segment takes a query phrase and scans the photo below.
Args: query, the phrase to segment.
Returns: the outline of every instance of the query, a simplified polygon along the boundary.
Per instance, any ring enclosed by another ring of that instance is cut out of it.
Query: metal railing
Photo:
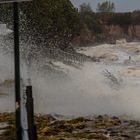
[[[52,49],[54,48],[49,49],[51,48],[47,49],[46,54],[49,58],[55,59],[61,61],[69,63],[80,64],[82,64],[88,61],[91,61],[91,58],[85,55],[79,53],[73,52],[72,53],[63,51],[59,49],[56,48]]]

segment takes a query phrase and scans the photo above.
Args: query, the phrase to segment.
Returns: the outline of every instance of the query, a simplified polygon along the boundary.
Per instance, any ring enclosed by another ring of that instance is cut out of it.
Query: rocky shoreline
[[[38,140],[80,140],[78,139],[85,140],[89,139],[96,140],[139,140],[140,138],[140,121],[133,120],[127,119],[122,119],[115,116],[109,116],[105,115],[101,116],[84,117],[80,117],[72,119],[57,118],[51,115],[36,115],[35,118],[37,128],[38,136]],[[4,114],[0,114],[0,139],[3,140],[15,140],[15,128],[14,123],[15,125],[15,120],[14,113],[2,113]]]

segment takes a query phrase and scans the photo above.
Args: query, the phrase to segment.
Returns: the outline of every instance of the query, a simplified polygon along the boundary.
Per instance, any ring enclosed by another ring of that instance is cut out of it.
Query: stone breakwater
[[[37,115],[35,116],[36,126],[37,124],[38,138],[40,140],[80,140],[78,139],[85,140],[91,139],[94,140],[139,140],[140,138],[140,121],[133,120],[127,119],[123,119],[113,116],[106,116],[108,115],[98,116],[82,117],[71,119],[65,119],[61,115],[58,119],[58,116],[57,118],[51,115]],[[2,129],[4,129],[3,133],[0,134],[0,139],[3,140],[7,140],[12,139],[10,140],[15,140],[15,136],[14,133],[15,129],[14,125],[15,121],[13,113],[9,114],[7,113],[3,113],[5,114],[0,114],[0,123],[4,123],[8,124]]]

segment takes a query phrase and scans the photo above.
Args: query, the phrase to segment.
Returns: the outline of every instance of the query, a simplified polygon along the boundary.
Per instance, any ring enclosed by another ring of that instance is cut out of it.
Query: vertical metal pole
[[[32,86],[30,85],[26,87],[26,92],[27,100],[26,107],[27,111],[28,125],[28,130],[29,140],[37,140],[37,136],[36,127],[34,121],[34,106],[33,108],[34,104],[32,94]]]
[[[20,118],[21,113],[19,112],[21,112],[20,107],[20,58],[19,43],[19,13],[18,4],[19,3],[15,2],[13,4],[14,16],[13,14],[14,18],[14,51],[15,67],[15,93],[16,109],[16,140],[22,140],[21,124],[21,116]]]

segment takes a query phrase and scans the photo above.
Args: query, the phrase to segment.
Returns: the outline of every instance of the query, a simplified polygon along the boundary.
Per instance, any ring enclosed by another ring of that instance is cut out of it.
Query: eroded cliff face
[[[140,25],[136,25],[135,27],[135,31],[138,38],[140,39]]]
[[[75,45],[80,46],[87,46],[100,43],[115,43],[117,39],[121,39],[124,38],[129,41],[138,40],[140,40],[140,25],[121,26],[119,25],[104,25],[103,28],[103,33],[96,35],[98,34],[94,34],[88,31],[89,32],[81,32],[80,36],[77,37],[73,39],[72,43]]]
[[[140,39],[140,25],[134,25],[126,26],[112,25],[109,26],[105,25],[104,28],[104,32],[103,30],[104,33],[109,35],[115,38],[126,37],[127,39],[127,37],[131,39],[135,39],[133,38],[138,39]]]

